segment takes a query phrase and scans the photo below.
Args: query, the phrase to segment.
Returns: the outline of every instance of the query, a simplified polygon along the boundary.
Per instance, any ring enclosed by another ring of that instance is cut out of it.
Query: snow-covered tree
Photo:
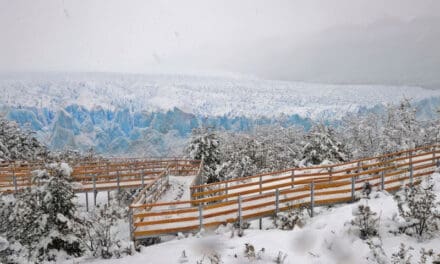
[[[354,218],[351,223],[353,226],[357,227],[359,232],[359,236],[361,239],[365,239],[378,235],[378,223],[379,219],[376,217],[377,213],[373,212],[368,205],[360,205],[355,209],[353,210],[353,214]]]
[[[82,221],[76,216],[76,206],[72,200],[74,196],[73,186],[70,180],[70,174],[73,170],[65,163],[57,164],[54,163],[47,166],[45,170],[39,171],[35,171],[33,179],[34,185],[27,189],[17,195],[16,201],[8,205],[12,208],[11,213],[6,220],[1,220],[7,222],[7,229],[5,233],[6,237],[11,244],[18,243],[23,246],[27,254],[28,260],[32,262],[40,262],[44,260],[55,260],[58,251],[63,251],[72,256],[80,256],[83,251],[80,238]]]
[[[379,148],[384,152],[393,152],[405,149],[414,148],[422,143],[423,133],[421,133],[421,128],[419,123],[416,118],[416,109],[412,107],[410,101],[407,99],[403,99],[398,106],[391,105],[387,106],[387,111],[385,116],[383,117],[382,126],[383,131],[381,135]]]
[[[301,157],[301,144],[304,130],[296,128],[285,128],[277,126],[265,126],[256,128],[252,133],[243,133],[225,132],[219,133],[220,143],[221,163],[222,173],[227,178],[243,177],[260,173],[274,171],[297,166]]]
[[[302,164],[307,165],[315,165],[320,164],[324,161],[335,162],[342,162],[347,160],[349,156],[345,149],[345,146],[339,141],[338,141],[334,130],[330,127],[326,126],[322,124],[318,124],[311,128],[309,132],[306,137],[306,142],[303,149],[303,157]]]
[[[205,182],[208,183],[219,181],[222,177],[218,172],[218,168],[220,164],[219,140],[216,134],[212,129],[202,128],[198,128],[193,130],[190,143],[187,151],[189,154],[190,158],[202,161],[204,165],[203,170],[205,177]]]
[[[45,159],[49,153],[46,147],[40,143],[38,141],[32,134],[31,132],[26,132],[20,129],[16,123],[0,118],[0,161],[21,160],[26,160],[30,161],[41,160]]]
[[[380,119],[378,115],[374,113],[370,113],[365,115],[353,114],[346,117],[343,124],[339,129],[340,133],[346,140],[347,144],[347,148],[354,158],[370,157],[381,153],[379,146],[380,142],[380,135],[381,131],[380,126]]]

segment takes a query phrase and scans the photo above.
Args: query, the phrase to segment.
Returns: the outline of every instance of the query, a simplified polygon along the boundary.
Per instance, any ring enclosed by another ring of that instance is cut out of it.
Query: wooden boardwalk
[[[440,155],[440,148],[436,146],[428,146],[379,156],[332,165],[301,168],[293,168],[281,171],[225,181],[211,184],[195,185],[191,187],[191,200],[163,203],[153,203],[137,200],[130,207],[130,228],[133,240],[181,232],[196,232],[202,228],[215,228],[221,224],[238,222],[270,216],[293,207],[308,206],[313,210],[314,206],[325,205],[353,201],[360,198],[365,182],[369,182],[374,188],[379,190],[396,191],[404,185],[410,185],[419,183],[421,178],[432,174],[438,166]],[[200,183],[200,177],[197,177],[195,183]]]
[[[163,175],[165,170],[169,174],[183,175],[197,173],[199,166],[199,161],[179,159],[162,159],[158,160],[140,159],[121,159],[117,160],[83,162],[73,166],[72,179],[75,183],[75,192],[93,192],[104,191],[127,188],[142,188],[153,184]],[[40,163],[12,162],[14,163],[0,163],[0,192],[7,193],[14,193],[32,185],[32,171],[44,169],[44,164]]]
[[[427,146],[414,149],[332,165],[289,169],[209,184],[201,184],[202,170],[203,164],[198,161],[181,159],[162,159],[158,160],[140,159],[117,159],[105,161],[82,162],[73,166],[72,180],[76,183],[75,192],[85,192],[88,198],[87,192],[94,192],[96,197],[97,192],[102,191],[118,190],[126,188],[140,188],[139,193],[130,206],[129,215],[130,232],[132,239],[136,240],[181,232],[196,232],[202,228],[215,228],[221,224],[238,222],[241,226],[242,221],[276,215],[279,212],[287,210],[293,207],[306,206],[312,209],[316,206],[355,201],[360,197],[365,183],[369,182],[373,188],[380,190],[394,191],[405,185],[417,184],[424,177],[432,174],[439,165],[440,146]],[[32,171],[44,168],[42,163],[0,163],[0,193],[14,193],[32,185]],[[169,175],[191,175],[196,176],[190,189],[191,199],[174,202],[156,202],[169,185]]]

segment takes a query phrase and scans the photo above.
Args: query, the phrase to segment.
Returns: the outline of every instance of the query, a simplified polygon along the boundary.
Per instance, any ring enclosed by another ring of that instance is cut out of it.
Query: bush
[[[399,215],[404,219],[403,223],[400,223],[399,230],[401,233],[405,233],[412,236],[414,234],[420,237],[431,234],[439,229],[440,212],[439,211],[440,203],[436,201],[436,195],[433,190],[434,186],[430,177],[419,185],[412,188],[407,187],[396,195],[396,197],[398,204]]]
[[[118,220],[125,216],[121,213],[121,209],[116,202],[109,206],[105,204],[102,208],[98,208],[92,213],[90,218],[86,221],[85,227],[83,230],[83,235],[85,238],[83,242],[94,256],[99,256],[105,259],[108,259],[114,257],[118,258],[124,255],[131,255],[133,251],[132,244],[130,243],[125,243],[117,238],[117,228]]]
[[[370,207],[368,206],[363,205],[359,205],[357,209],[353,211],[353,215],[356,217],[351,221],[351,224],[359,229],[359,235],[361,239],[366,239],[373,236],[377,236],[378,232],[377,228],[378,226],[379,218],[376,217],[377,213],[371,211]]]
[[[414,249],[411,247],[406,248],[405,244],[401,243],[399,248],[398,252],[393,253],[391,259],[391,263],[394,264],[411,264],[411,260],[412,256],[409,252]]]
[[[304,213],[304,209],[302,206],[301,208],[294,209],[296,208],[291,208],[286,212],[279,213],[274,219],[274,225],[278,228],[284,230],[292,230],[296,226],[302,227],[304,224],[304,219],[303,221]]]
[[[248,243],[245,243],[245,247],[244,256],[250,260],[254,260],[256,259],[260,260],[262,257],[265,251],[265,250],[266,249],[262,248],[257,252],[256,253],[255,248],[252,244]]]
[[[420,251],[420,258],[419,263],[422,264],[432,263],[435,264],[440,264],[440,254],[435,255],[437,254],[431,249],[427,250],[426,251],[423,247]],[[430,260],[430,262],[427,261]]]
[[[279,264],[283,264],[286,258],[287,258],[287,254],[283,253],[284,252],[279,251],[277,257],[274,259],[274,263]]]

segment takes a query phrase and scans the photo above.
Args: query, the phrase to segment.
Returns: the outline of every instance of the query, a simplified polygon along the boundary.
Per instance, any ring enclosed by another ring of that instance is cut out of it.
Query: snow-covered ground
[[[121,259],[101,260],[95,260],[90,263],[109,263],[113,264],[128,263],[132,264],[143,263],[194,263],[204,259],[205,263],[209,263],[208,256],[214,252],[221,256],[222,263],[272,263],[279,253],[288,255],[284,263],[377,263],[366,241],[359,238],[350,222],[354,218],[353,213],[360,204],[368,205],[380,216],[379,231],[380,239],[375,238],[371,241],[377,244],[382,244],[386,258],[390,261],[392,254],[399,250],[400,243],[404,243],[414,249],[409,252],[413,256],[412,261],[418,263],[421,248],[432,249],[438,254],[440,250],[440,234],[436,233],[432,239],[420,241],[416,238],[401,234],[394,234],[389,231],[397,231],[396,217],[398,213],[397,204],[391,194],[380,192],[373,192],[370,199],[363,199],[355,203],[336,206],[328,208],[324,207],[318,208],[315,218],[307,218],[303,227],[296,227],[291,231],[285,231],[274,229],[270,218],[265,218],[263,222],[263,230],[258,230],[258,221],[252,222],[250,229],[245,230],[243,237],[231,236],[231,226],[220,227],[214,232],[207,232],[194,236],[190,235],[186,237],[181,236],[171,241],[147,247],[142,248],[141,252]],[[260,253],[261,259],[246,259],[244,252],[246,243],[252,244],[257,252],[264,248],[264,252]],[[434,174],[433,178],[436,184],[434,189],[437,195],[437,200],[440,200],[440,174]],[[182,257],[184,251],[186,258]]]

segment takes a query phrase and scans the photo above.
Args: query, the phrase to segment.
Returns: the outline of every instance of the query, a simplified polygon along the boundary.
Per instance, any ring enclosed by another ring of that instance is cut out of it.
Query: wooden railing
[[[144,187],[155,182],[166,169],[171,174],[185,175],[198,173],[199,165],[199,161],[179,159],[144,160],[138,159],[133,160],[125,159],[124,160],[96,161],[84,162],[74,165],[72,175],[72,179],[76,184],[75,192],[84,192],[110,190],[125,188],[135,188]],[[40,169],[44,169],[44,164],[38,163],[13,162],[11,163],[4,163],[0,164],[0,192],[8,193],[15,192],[32,185],[32,171]]]
[[[369,182],[373,187],[382,190],[393,191],[399,189],[402,185],[417,184],[422,177],[432,174],[438,165],[440,150],[437,146],[428,146],[355,161],[332,165],[303,168],[294,168],[273,173],[262,174],[239,179],[236,179],[210,184],[192,186],[192,200],[166,203],[137,203],[130,206],[132,212],[131,227],[133,239],[140,239],[148,237],[194,231],[204,228],[215,227],[221,224],[235,222],[240,223],[244,220],[254,219],[273,215],[293,207],[304,206],[310,206],[312,213],[314,206],[352,201],[360,197],[365,182]]]

